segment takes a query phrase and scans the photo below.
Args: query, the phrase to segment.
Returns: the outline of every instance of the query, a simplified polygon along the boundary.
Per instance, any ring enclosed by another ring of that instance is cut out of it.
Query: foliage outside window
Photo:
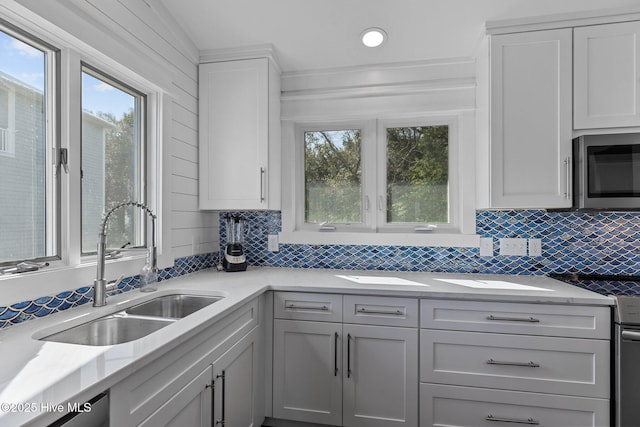
[[[343,130],[309,131],[304,133],[305,148],[304,152],[305,188],[305,223],[318,224],[325,222],[341,224],[362,223],[362,188],[361,165],[361,131],[357,129],[345,129]]]
[[[391,223],[449,223],[448,183],[449,143],[448,125],[432,126],[402,127],[387,128],[387,171],[387,209],[386,222]]]
[[[413,232],[415,227],[430,224],[451,228],[455,226],[451,224],[450,165],[450,124],[423,122],[419,120],[397,121],[380,121],[377,132],[372,121],[362,123],[358,126],[300,125],[298,135],[304,139],[304,206],[300,226],[307,229],[318,229],[318,225],[329,224],[330,228],[323,227],[324,231],[400,231]]]
[[[98,229],[104,213],[116,204],[125,201],[145,202],[144,158],[145,154],[143,119],[144,109],[144,97],[132,89],[92,69],[84,66],[82,77],[82,253],[95,252]],[[109,248],[129,246],[135,247],[144,246],[144,217],[141,210],[131,207],[118,210],[111,216],[108,225],[107,244]]]
[[[57,203],[56,181],[52,155],[54,144],[52,128],[54,121],[50,106],[53,102],[54,94],[52,69],[55,59],[55,52],[37,41],[18,34],[0,31],[0,263],[57,256],[57,229],[55,220]]]

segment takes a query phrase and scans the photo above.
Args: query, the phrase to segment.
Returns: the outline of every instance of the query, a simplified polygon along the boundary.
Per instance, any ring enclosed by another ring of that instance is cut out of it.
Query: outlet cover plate
[[[527,239],[523,238],[500,238],[500,255],[509,256],[527,256]]]

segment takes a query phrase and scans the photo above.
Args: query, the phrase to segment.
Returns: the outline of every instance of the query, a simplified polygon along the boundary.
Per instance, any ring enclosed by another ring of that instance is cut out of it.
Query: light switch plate
[[[490,238],[481,238],[480,241],[480,256],[483,257],[491,257],[494,255],[493,248],[493,238],[489,237]]]
[[[513,256],[527,256],[527,239],[523,238],[500,238],[500,255]]]
[[[276,234],[271,234],[269,235],[268,236],[268,251],[273,252],[278,252],[279,250],[279,242],[278,235]]]
[[[528,240],[529,256],[532,257],[537,257],[542,256],[542,250],[541,239],[537,238],[530,238]]]

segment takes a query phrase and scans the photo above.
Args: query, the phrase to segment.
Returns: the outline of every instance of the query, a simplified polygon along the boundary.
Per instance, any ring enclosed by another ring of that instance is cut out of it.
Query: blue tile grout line
[[[0,329],[30,320],[59,312],[91,302],[93,298],[93,286],[86,286],[73,290],[61,292],[54,296],[44,296],[32,301],[19,302],[8,307],[0,307]],[[177,259],[173,267],[159,271],[159,281],[177,277],[215,266],[218,258],[217,254],[198,255]],[[138,275],[124,278],[118,286],[117,290],[110,293],[112,295],[127,292],[139,288],[140,284]]]
[[[537,275],[573,273],[640,276],[640,212],[552,212],[536,209],[520,210],[480,210],[476,212],[476,231],[479,236],[493,238],[494,257],[480,257],[478,248],[401,246],[281,244],[279,252],[268,252],[267,247],[267,236],[281,231],[281,213],[276,211],[229,212],[244,218],[250,225],[251,231],[245,245],[248,263],[253,266],[293,268],[395,271]],[[93,290],[90,286],[0,308],[0,329],[35,318],[41,317],[84,304],[92,300]],[[539,238],[542,242],[543,257],[499,256],[499,239],[504,237]],[[218,252],[177,259],[174,267],[160,271],[160,281],[216,266]],[[604,294],[640,294],[640,288],[633,284],[614,281],[605,285],[592,283],[584,287]],[[117,292],[126,292],[139,287],[139,276],[124,278]],[[220,245],[225,243],[224,213],[220,213]]]

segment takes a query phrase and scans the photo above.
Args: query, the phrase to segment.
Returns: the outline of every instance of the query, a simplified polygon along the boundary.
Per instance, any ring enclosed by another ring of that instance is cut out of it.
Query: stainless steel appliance
[[[574,207],[581,209],[640,209],[640,133],[627,134],[585,135],[573,140],[573,161]]]
[[[245,271],[247,267],[246,257],[243,246],[248,231],[246,223],[240,216],[234,215],[225,215],[226,244],[222,264],[224,270],[230,272]]]
[[[77,409],[71,412],[62,418],[50,424],[49,427],[109,427],[109,399],[108,392],[104,392],[85,403],[81,404],[71,403],[67,405]]]
[[[615,426],[622,427],[638,425],[640,421],[640,367],[638,363],[640,359],[640,296],[616,296],[617,303],[615,311],[614,336],[614,386]]]

